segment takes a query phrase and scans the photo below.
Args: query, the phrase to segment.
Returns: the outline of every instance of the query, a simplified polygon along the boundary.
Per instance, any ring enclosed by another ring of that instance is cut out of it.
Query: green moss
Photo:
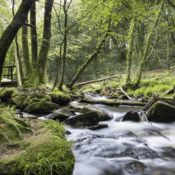
[[[3,102],[7,101],[9,98],[10,100],[13,93],[17,93],[17,90],[15,88],[11,87],[12,88],[3,88],[0,92],[0,98],[2,101]]]
[[[16,142],[21,140],[23,136],[24,133],[31,133],[31,131],[28,124],[27,125],[25,119],[20,118],[16,117],[15,117],[14,113],[9,110],[7,110],[9,109],[4,107],[2,108],[1,106],[0,111],[0,141],[1,143],[8,142]]]
[[[70,101],[71,97],[72,96],[68,93],[62,91],[56,90],[47,94],[50,96],[52,102],[59,104],[61,106],[67,105]]]
[[[44,99],[43,99],[39,102],[35,102],[31,104],[30,104],[23,110],[26,112],[35,114],[36,113],[49,113],[53,111],[54,110],[59,108],[59,105],[51,102],[49,102]]]
[[[31,174],[49,175],[53,173],[54,174],[61,174],[70,175],[74,172],[73,171],[75,160],[75,158],[71,150],[72,143],[67,141],[64,136],[65,132],[65,126],[55,121],[49,121],[45,122],[44,127],[47,128],[47,132],[44,133],[24,140],[22,145],[21,148],[22,153],[18,155],[5,158],[0,161],[0,166],[2,170],[3,168],[3,173],[6,175]]]
[[[16,92],[12,94],[12,98],[11,98],[14,103],[21,109],[24,109],[27,105],[28,107],[28,105],[30,102],[31,98],[29,94],[24,94],[17,92]]]
[[[147,115],[149,115],[147,116],[153,120],[153,121],[166,123],[173,122],[175,121],[175,115],[174,117],[175,111],[175,107],[168,104],[164,102],[159,101],[155,103],[154,103],[149,110]]]

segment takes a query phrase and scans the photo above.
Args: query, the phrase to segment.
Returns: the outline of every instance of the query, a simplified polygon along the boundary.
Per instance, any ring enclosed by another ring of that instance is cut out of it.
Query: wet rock
[[[97,112],[87,112],[89,113],[82,114],[69,118],[66,120],[65,119],[66,124],[77,126],[93,126],[98,124],[99,120],[99,116]]]
[[[102,121],[106,121],[111,119],[111,116],[107,113],[101,109],[95,106],[88,104],[89,105],[81,103],[80,103],[73,101],[75,102],[71,102],[70,105],[71,108],[75,109],[76,112],[81,112],[83,113],[92,111],[97,112],[99,116],[99,120]]]
[[[136,112],[130,111],[126,113],[123,118],[122,121],[132,121],[139,122],[141,120],[139,114]]]
[[[101,129],[106,128],[108,128],[108,125],[106,124],[99,124],[95,126],[88,127],[88,129],[93,130]]]
[[[66,134],[69,135],[72,133],[68,130],[66,130]]]
[[[35,102],[31,104],[28,105],[24,110],[24,112],[35,114],[42,113],[50,113],[54,110],[59,108],[59,105],[54,103],[43,100],[39,101],[41,102]]]
[[[64,108],[56,110],[53,112],[53,113],[52,117],[50,119],[56,120],[63,121],[70,117],[72,115],[70,111],[68,110],[70,109]]]
[[[164,102],[159,101],[155,103],[154,103],[149,110],[147,114],[148,117],[152,120],[156,122],[165,123],[174,122],[175,120],[175,107],[170,105],[169,104]]]

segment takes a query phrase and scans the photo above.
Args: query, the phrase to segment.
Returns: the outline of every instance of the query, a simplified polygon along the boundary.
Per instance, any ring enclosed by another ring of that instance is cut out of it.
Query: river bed
[[[132,174],[139,175],[174,175],[175,173],[175,124],[166,124],[152,123],[152,126],[150,123],[143,121],[138,123],[129,121],[125,122],[120,122],[120,120],[124,115],[128,111],[134,111],[139,112],[141,109],[141,107],[136,107],[124,106],[114,107],[102,105],[94,105],[109,113],[114,118],[109,121],[104,121],[99,124],[106,124],[110,127],[93,131],[86,128],[74,128],[70,126],[66,126],[71,133],[70,135],[67,135],[67,139],[73,141],[74,145],[72,149],[74,154],[76,158],[76,161],[73,175],[128,175]],[[170,140],[167,139],[160,135],[156,132],[158,128],[162,130],[162,133],[166,135]]]

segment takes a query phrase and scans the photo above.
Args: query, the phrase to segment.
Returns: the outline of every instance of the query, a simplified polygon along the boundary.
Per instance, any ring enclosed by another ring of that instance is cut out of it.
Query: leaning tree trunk
[[[133,16],[133,19],[131,21],[131,26],[130,35],[129,42],[129,46],[127,54],[126,58],[127,56],[127,62],[126,77],[126,83],[127,85],[131,83],[131,73],[132,59],[132,53],[133,49],[131,48],[133,48],[134,40],[134,29],[135,23],[135,19]]]
[[[45,72],[47,57],[50,45],[51,33],[51,13],[53,4],[53,0],[46,0],[45,5],[44,23],[43,39],[41,44],[41,48],[39,54],[37,62],[34,69],[32,70],[32,74],[29,75],[23,84],[24,87],[38,87],[41,85],[45,84],[44,78],[45,76]]]
[[[3,68],[5,60],[6,54],[10,46],[18,31],[24,24],[27,18],[27,15],[34,1],[35,0],[23,0],[18,10],[11,23],[6,29],[3,33],[0,39],[0,82],[1,84],[1,80]]]
[[[95,57],[96,59],[96,56],[100,53],[102,45],[104,44],[105,40],[108,36],[109,35],[108,32],[107,32],[97,49],[90,57],[80,68],[75,76],[69,84],[66,84],[66,87],[71,88],[72,88],[72,87],[76,82],[78,79],[80,75],[86,68],[94,59]]]
[[[30,59],[29,54],[28,39],[28,27],[25,25],[23,25],[22,30],[22,42],[23,56],[24,63],[25,69],[25,77],[29,75],[31,72]]]
[[[30,23],[33,27],[34,25],[34,28],[31,28],[31,48],[32,64],[32,68],[34,68],[36,63],[37,63],[38,50],[37,39],[36,23],[36,2],[34,2],[31,8],[30,13]]]
[[[163,1],[157,13],[156,19],[151,29],[151,30],[148,34],[148,36],[146,42],[144,51],[142,61],[140,65],[139,70],[137,74],[136,78],[134,82],[134,87],[137,87],[139,85],[141,78],[144,67],[147,59],[147,55],[149,47],[150,40],[155,27],[158,21],[158,19],[160,15],[160,13],[163,7],[164,3],[164,1]]]

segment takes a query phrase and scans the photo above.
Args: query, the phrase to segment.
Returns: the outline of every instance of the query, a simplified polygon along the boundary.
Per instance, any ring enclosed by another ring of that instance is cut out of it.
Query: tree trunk
[[[17,73],[18,84],[21,86],[22,82],[21,84],[21,77],[19,65],[18,52],[16,47],[17,47],[15,43],[15,62]]]
[[[127,62],[126,77],[126,83],[127,85],[131,83],[131,73],[132,59],[132,55],[134,40],[134,36],[133,38],[134,34],[135,19],[134,16],[131,22],[131,27],[130,36],[129,41],[130,39],[129,44],[129,46],[127,54]]]
[[[50,45],[51,33],[51,13],[53,4],[53,0],[46,0],[45,5],[44,23],[43,39],[41,45],[41,47],[37,61],[37,62],[34,69],[32,70],[32,74],[29,75],[29,76],[25,81],[23,85],[25,87],[38,87],[44,84],[45,84],[45,79],[44,81],[46,67],[46,63],[49,49]]]
[[[31,72],[30,59],[29,54],[28,39],[28,27],[25,25],[23,25],[22,30],[22,42],[23,56],[24,63],[25,69],[25,77],[29,75]]]
[[[66,0],[64,0],[64,5],[63,7],[65,16],[64,29],[65,33],[64,34],[64,48],[63,55],[62,66],[61,79],[58,86],[58,88],[61,92],[63,90],[62,88],[64,81],[65,66],[66,55],[67,51],[67,33],[68,35],[67,26],[67,19],[68,17],[66,7]]]
[[[15,38],[15,43],[16,57],[16,64],[18,71],[18,76],[20,86],[23,78],[24,78],[24,74],[23,73],[21,60],[19,52],[19,48],[18,43],[17,34]]]
[[[34,2],[31,8],[30,13],[30,23],[33,27],[34,25],[34,28],[31,28],[31,50],[32,64],[32,68],[34,68],[36,63],[37,63],[38,50],[37,39],[36,23],[36,2]]]
[[[6,54],[10,46],[18,31],[23,25],[25,22],[27,18],[27,15],[34,1],[35,0],[23,0],[18,10],[11,23],[6,29],[3,33],[0,39],[0,72],[0,83],[1,81],[2,73],[5,60]]]
[[[149,47],[150,40],[155,27],[158,21],[159,16],[164,4],[164,1],[163,1],[158,12],[157,13],[156,19],[152,27],[150,33],[149,31],[148,36],[146,40],[145,47],[143,55],[142,61],[140,65],[139,70],[137,74],[136,78],[134,82],[134,87],[137,87],[139,85],[141,78],[144,67],[147,59],[147,55]]]
[[[103,78],[95,80],[91,80],[86,82],[82,82],[75,85],[77,86],[80,86],[85,85],[91,83],[97,82],[104,81],[108,79],[110,79],[120,77],[119,75],[114,75],[116,76],[106,77],[108,78]]]
[[[66,84],[66,87],[71,88],[72,88],[72,87],[78,79],[80,75],[86,68],[94,59],[94,57],[95,59],[100,52],[101,52],[101,48],[104,43],[106,38],[107,38],[109,34],[107,32],[104,38],[101,42],[97,49],[89,58],[80,68],[75,76],[69,84]]]

